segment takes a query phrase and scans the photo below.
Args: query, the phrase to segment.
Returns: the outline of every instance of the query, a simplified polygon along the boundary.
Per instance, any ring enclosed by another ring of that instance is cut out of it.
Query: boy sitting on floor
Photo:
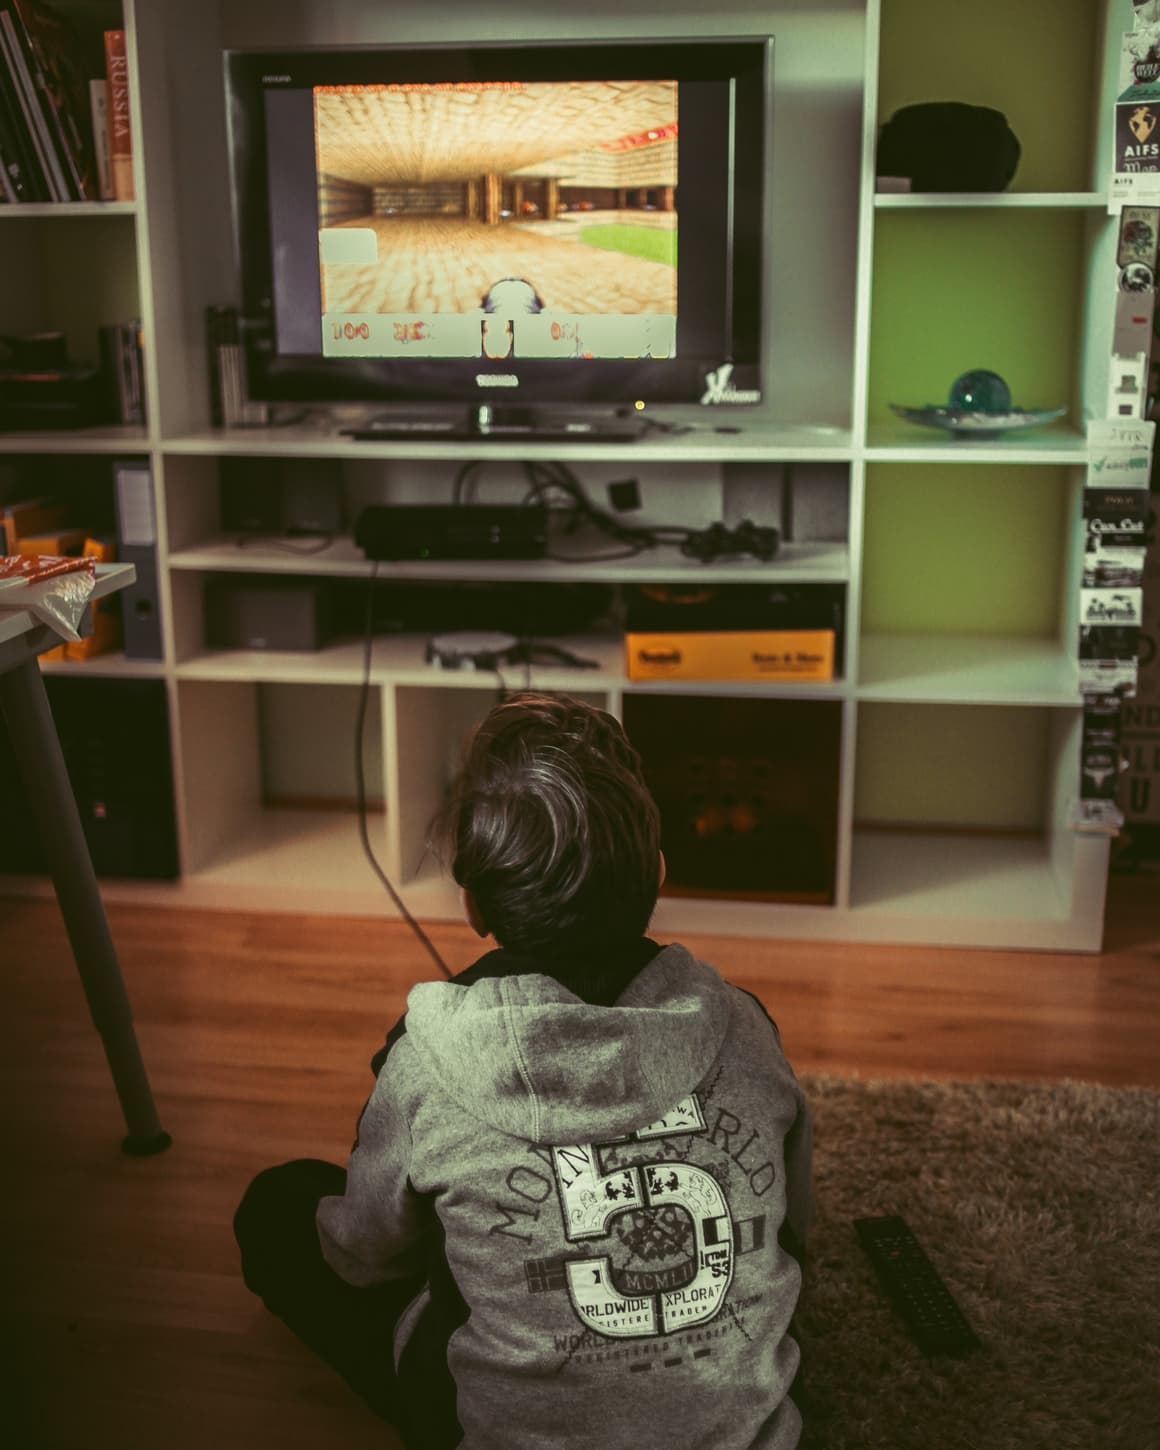
[[[372,1066],[378,1074],[347,1169],[307,1159],[267,1171],[253,1182],[234,1220],[247,1284],[400,1431],[411,1450],[672,1446],[684,1450],[788,1450],[798,1444],[802,1418],[790,1394],[800,1355],[788,1328],[798,1299],[810,1197],[810,1123],[807,1105],[763,1006],[676,944],[661,947],[644,936],[663,880],[658,811],[643,780],[638,756],[613,717],[575,699],[523,693],[496,705],[472,736],[442,827],[471,927],[500,944],[452,981],[420,983]]]

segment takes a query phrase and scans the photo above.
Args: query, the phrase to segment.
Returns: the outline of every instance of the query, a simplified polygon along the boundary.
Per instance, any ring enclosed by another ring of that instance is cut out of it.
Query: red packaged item
[[[94,562],[89,558],[54,555],[0,555],[0,590],[21,584],[29,584],[61,574],[85,569],[91,576],[95,574]]]
[[[38,555],[34,556],[0,556],[0,609],[10,608],[26,610],[65,639],[77,643],[81,638],[79,629],[96,583],[96,567],[93,559]]]

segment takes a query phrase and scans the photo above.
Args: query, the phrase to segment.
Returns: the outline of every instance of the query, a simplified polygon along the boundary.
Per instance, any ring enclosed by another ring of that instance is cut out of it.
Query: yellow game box
[[[833,630],[779,630],[725,631],[631,632],[625,634],[627,678],[632,679],[827,681],[833,680],[835,636]]]

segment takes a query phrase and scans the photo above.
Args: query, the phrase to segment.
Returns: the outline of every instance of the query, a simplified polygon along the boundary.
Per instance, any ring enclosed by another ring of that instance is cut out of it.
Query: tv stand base
[[[462,419],[421,417],[409,419],[387,415],[341,431],[344,435],[359,440],[451,441],[608,442],[626,443],[640,439],[646,426],[637,420],[590,419],[560,419],[537,415],[532,409],[480,405],[469,410]]]

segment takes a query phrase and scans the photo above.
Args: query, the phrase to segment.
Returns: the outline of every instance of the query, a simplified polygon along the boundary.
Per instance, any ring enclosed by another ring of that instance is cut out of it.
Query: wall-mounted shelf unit
[[[734,721],[744,791],[779,801],[787,862],[794,823],[810,870],[737,898],[725,872],[661,901],[655,930],[1086,951],[1100,947],[1109,840],[1071,831],[1067,811],[1079,788],[1082,711],[1075,666],[1086,421],[1105,414],[1116,221],[1104,203],[1119,32],[1132,24],[1129,0],[930,7],[928,0],[821,0],[815,5],[737,0],[710,15],[695,0],[560,13],[529,0],[383,6],[374,0],[73,0],[65,8],[91,27],[122,23],[128,32],[138,201],[130,205],[0,208],[0,262],[28,282],[0,299],[2,331],[58,326],[80,339],[98,320],[138,312],[144,323],[149,427],[0,437],[0,457],[145,457],[156,491],[165,658],[153,664],[110,658],[44,668],[103,678],[146,673],[167,684],[181,877],[173,885],[106,880],[109,899],[392,915],[393,908],[361,852],[354,807],[353,725],[363,679],[363,645],[354,627],[316,653],[214,650],[204,639],[205,584],[223,574],[320,576],[356,595],[371,570],[346,534],[318,553],[287,553],[284,541],[241,541],[221,523],[220,464],[324,466],[350,517],[367,501],[448,501],[456,471],[481,456],[480,496],[514,497],[524,460],[565,461],[595,499],[617,478],[636,477],[649,523],[753,519],[789,529],[777,558],[700,567],[672,552],[604,564],[382,566],[381,578],[438,585],[675,582],[820,582],[845,589],[844,644],[833,682],[782,686],[629,681],[615,630],[598,625],[564,641],[597,667],[512,669],[505,683],[576,692],[611,710],[652,744],[649,766],[676,800],[678,769],[655,742],[695,737],[712,715]],[[207,304],[235,300],[221,51],[239,46],[726,33],[775,36],[768,403],[757,417],[693,409],[663,414],[689,431],[620,444],[356,442],[323,425],[215,430],[210,426],[203,316]],[[433,669],[419,630],[374,641],[365,748],[373,843],[412,911],[429,918],[456,914],[456,900],[423,851],[423,837],[464,730],[489,707],[496,679]],[[1024,148],[1014,185],[1001,196],[877,195],[873,153],[879,125],[904,103],[953,97],[1004,110]],[[1067,404],[1068,417],[1043,432],[962,445],[900,422],[889,403],[942,401],[956,374],[981,365],[1004,373],[1019,405]],[[689,747],[684,790],[711,767]],[[738,832],[722,848],[746,860]]]

